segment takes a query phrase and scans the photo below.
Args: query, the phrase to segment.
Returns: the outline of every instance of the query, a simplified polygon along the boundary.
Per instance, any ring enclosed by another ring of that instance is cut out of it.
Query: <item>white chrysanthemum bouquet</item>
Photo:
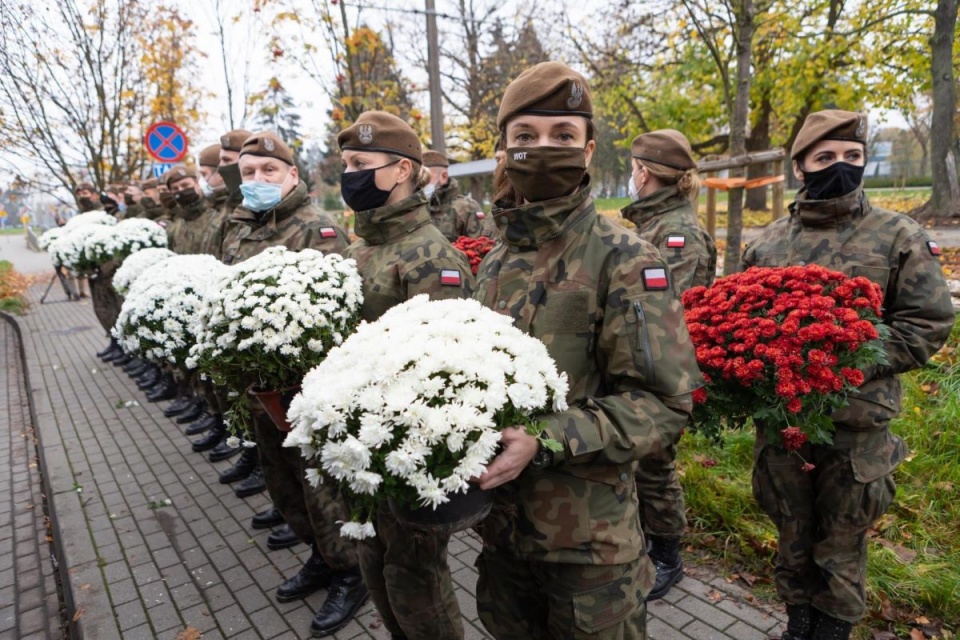
[[[52,243],[60,237],[67,231],[66,227],[55,227],[46,231],[39,236],[37,240],[38,247],[43,251],[48,251]]]
[[[89,262],[98,265],[102,265],[111,260],[120,260],[134,253],[146,248],[165,248],[167,244],[167,234],[165,229],[154,221],[140,218],[133,218],[119,222],[113,226],[98,225],[95,232],[88,237],[84,246],[85,259]]]
[[[472,300],[429,301],[427,296],[419,296],[390,310],[374,323],[365,324],[303,379],[302,393],[293,399],[288,416],[295,425],[284,445],[300,447],[305,459],[318,463],[320,471],[307,472],[313,483],[332,477],[344,490],[352,509],[352,522],[342,526],[341,535],[360,539],[375,535],[371,517],[379,500],[390,499],[406,508],[435,507],[470,489],[469,479],[481,475],[496,453],[502,428],[519,425],[554,449],[560,444],[543,438],[538,416],[566,409],[567,379],[557,369],[544,344],[513,326],[511,318],[497,313]]]
[[[113,334],[125,351],[156,363],[170,363],[183,367],[192,347],[196,342],[199,328],[198,317],[206,293],[229,268],[211,256],[203,255],[173,256],[158,263],[137,278],[127,292]]]
[[[323,360],[331,349],[340,344],[354,331],[359,320],[362,301],[362,281],[353,261],[334,254],[325,255],[313,249],[291,251],[281,247],[273,247],[232,267],[230,273],[210,290],[200,314],[202,329],[197,343],[191,351],[187,366],[197,367],[218,385],[239,393],[247,390],[278,391],[298,386],[306,372]]]
[[[108,229],[118,224],[117,218],[102,211],[93,211],[74,216],[61,227],[48,230],[39,238],[39,246],[50,254],[53,263],[57,266],[61,266],[78,273],[86,274],[95,271],[97,264],[87,259],[85,249],[87,241],[101,229]]]
[[[89,224],[112,226],[118,224],[118,218],[100,210],[90,211],[91,212],[81,213],[76,215],[67,220],[63,228],[69,230],[82,226],[91,225]]]
[[[120,295],[125,296],[138,277],[152,267],[177,254],[166,248],[148,248],[133,253],[126,257],[114,275],[112,284],[114,288]]]

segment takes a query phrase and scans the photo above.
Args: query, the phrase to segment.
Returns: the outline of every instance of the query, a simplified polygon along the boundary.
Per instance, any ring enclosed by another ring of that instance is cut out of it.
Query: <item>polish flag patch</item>
[[[931,254],[931,255],[939,257],[942,253],[941,249],[938,244],[934,241],[929,241],[926,243]]]
[[[440,279],[441,285],[450,286],[460,286],[462,285],[460,270],[453,270],[443,269],[441,272]]]
[[[158,221],[157,220],[157,224],[162,227],[165,228],[169,225],[168,224],[166,221],[162,220]]]
[[[485,217],[485,212],[481,211],[477,211],[476,213],[476,217],[481,220],[483,220]]]
[[[669,286],[665,268],[644,268],[642,276],[645,289],[649,291],[662,290],[666,290]]]
[[[685,245],[685,236],[681,235],[670,235],[667,239],[667,248],[683,248]]]
[[[323,238],[333,238],[337,236],[335,229],[331,227],[324,227],[320,229],[320,236]]]

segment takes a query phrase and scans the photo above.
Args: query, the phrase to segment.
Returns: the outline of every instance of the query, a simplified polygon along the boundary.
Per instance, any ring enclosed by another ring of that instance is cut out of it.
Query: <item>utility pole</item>
[[[434,0],[425,0],[426,4],[428,51],[431,129],[432,149],[444,154],[446,154],[444,134],[442,106],[442,97],[440,85],[439,52],[438,33]]]

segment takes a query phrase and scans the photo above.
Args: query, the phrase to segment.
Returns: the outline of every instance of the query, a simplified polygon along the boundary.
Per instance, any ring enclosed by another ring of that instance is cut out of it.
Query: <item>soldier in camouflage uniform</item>
[[[745,249],[743,267],[818,264],[849,275],[867,277],[883,289],[883,321],[890,333],[884,344],[889,363],[864,370],[865,380],[847,407],[831,415],[836,429],[832,445],[804,445],[799,455],[816,466],[810,473],[802,470],[797,457],[765,441],[763,428],[758,429],[753,476],[754,496],[778,528],[778,559],[774,575],[776,589],[787,605],[789,623],[783,639],[845,640],[865,612],[866,535],[871,526],[892,504],[896,488],[892,472],[908,453],[905,443],[890,431],[890,421],[900,412],[901,392],[898,374],[921,367],[944,343],[956,319],[939,261],[939,248],[910,217],[871,206],[863,190],[862,178],[866,159],[867,122],[864,114],[828,109],[808,116],[791,150],[795,176],[805,184],[790,207],[790,216],[774,222]]]
[[[164,209],[160,203],[159,183],[157,179],[152,178],[142,182],[140,186],[142,196],[134,192],[134,198],[138,200],[138,204],[142,207],[141,217],[152,220],[158,220],[164,213]]]
[[[178,164],[166,173],[166,183],[169,190],[173,193],[178,205],[176,211],[178,217],[168,227],[168,248],[179,254],[198,254],[203,252],[204,246],[203,242],[212,212],[201,192],[196,169]]]
[[[630,193],[635,200],[620,213],[635,225],[639,236],[657,247],[668,266],[677,296],[693,286],[708,286],[714,281],[716,266],[716,250],[713,240],[702,228],[697,219],[695,206],[699,195],[699,179],[689,143],[682,133],[669,129],[646,133],[634,138],[631,147],[631,166]],[[643,526],[650,543],[650,557],[657,570],[657,579],[647,601],[662,598],[683,575],[683,563],[680,555],[681,537],[686,525],[683,491],[675,470],[675,442],[669,448],[668,459],[648,459],[640,461],[636,477]]]
[[[647,556],[639,519],[634,475],[639,459],[666,458],[692,411],[691,393],[702,384],[681,306],[671,285],[669,269],[655,247],[596,213],[586,170],[595,148],[590,91],[583,77],[562,63],[546,62],[526,70],[507,87],[497,118],[506,155],[495,172],[495,217],[502,241],[485,258],[478,273],[476,298],[491,308],[514,318],[518,327],[543,341],[570,384],[567,411],[543,415],[547,436],[563,445],[555,454],[519,428],[504,429],[501,452],[480,478],[481,489],[496,489],[496,506],[480,527],[484,545],[478,561],[477,602],[481,620],[495,638],[646,638],[646,597],[655,580],[655,568]]]
[[[278,587],[277,599],[282,602],[300,599],[323,587],[329,587],[329,595],[317,612],[311,627],[315,635],[327,635],[344,626],[368,597],[358,566],[355,545],[340,536],[338,522],[347,520],[347,511],[331,482],[315,488],[305,479],[305,466],[299,450],[282,447],[284,436],[263,412],[253,411],[254,437],[259,453],[267,488],[275,506],[299,538],[314,549],[301,571]],[[250,136],[243,144],[239,160],[244,200],[231,216],[223,244],[224,263],[236,264],[273,246],[283,246],[291,250],[313,248],[325,253],[342,253],[348,244],[346,233],[330,216],[311,203],[305,182],[301,182],[291,149],[273,133],[265,132]]]
[[[461,236],[478,237],[481,232],[485,214],[481,206],[469,196],[460,195],[458,182],[450,178],[448,172],[449,162],[445,155],[429,149],[423,153],[424,166],[430,171],[431,181],[423,189],[429,201],[428,207],[433,223],[451,243]]]
[[[471,270],[462,253],[455,249],[432,223],[425,193],[419,188],[428,182],[429,174],[421,165],[421,146],[414,130],[398,117],[382,112],[366,112],[338,136],[344,168],[340,187],[345,203],[356,212],[355,230],[359,238],[344,254],[356,260],[363,282],[362,319],[372,322],[392,307],[420,294],[428,294],[432,300],[470,297],[473,283]],[[409,530],[398,522],[385,501],[380,504],[374,521],[378,536],[359,543],[359,555],[366,584],[391,637],[409,640],[463,640],[464,630],[447,559],[449,536]]]
[[[243,198],[240,188],[241,180],[238,162],[243,143],[254,134],[246,130],[236,129],[222,135],[218,155],[219,160],[216,174],[223,186],[223,191],[218,191],[215,186],[215,202],[219,202],[217,210],[210,219],[204,239],[204,252],[223,259],[222,243],[228,222],[235,209],[240,205]],[[212,176],[207,181],[214,180]]]

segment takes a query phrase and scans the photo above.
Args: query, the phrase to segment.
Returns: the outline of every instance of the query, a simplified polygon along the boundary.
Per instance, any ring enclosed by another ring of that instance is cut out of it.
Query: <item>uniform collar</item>
[[[391,205],[356,213],[355,218],[355,231],[358,236],[373,245],[384,244],[405,235],[422,226],[432,222],[427,207],[427,199],[425,193],[419,189],[410,196]]]
[[[300,181],[293,191],[286,195],[277,206],[272,209],[262,212],[254,212],[242,206],[237,207],[233,215],[234,220],[254,226],[261,226],[268,225],[276,227],[278,223],[289,217],[309,201],[306,183]]]
[[[841,197],[825,200],[812,200],[806,199],[806,191],[802,190],[797,194],[796,199],[790,206],[791,216],[798,220],[806,227],[836,227],[856,217],[860,217],[869,213],[870,207],[861,186],[852,192]]]
[[[206,200],[202,197],[190,205],[177,207],[177,217],[186,221],[194,221],[203,214],[207,207]]]
[[[646,196],[640,198],[621,210],[621,215],[640,227],[654,217],[689,204],[689,200],[680,193],[677,185],[671,185],[661,188]]]
[[[431,214],[437,214],[442,213],[445,205],[447,205],[459,196],[459,186],[455,180],[450,179],[446,185],[437,188],[433,195],[429,200],[429,207]]]
[[[590,177],[586,174],[579,189],[571,195],[541,202],[527,203],[520,206],[507,208],[495,208],[493,214],[502,239],[509,245],[524,249],[535,249],[545,243],[565,234],[593,211],[593,201],[590,195]],[[502,201],[498,205],[507,204]]]

